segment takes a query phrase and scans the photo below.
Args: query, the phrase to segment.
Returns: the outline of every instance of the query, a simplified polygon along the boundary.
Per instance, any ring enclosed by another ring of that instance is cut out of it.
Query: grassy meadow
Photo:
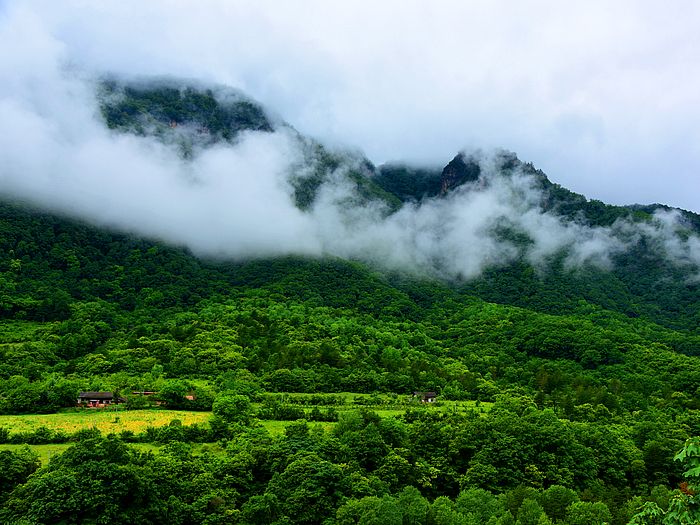
[[[34,431],[41,427],[70,434],[80,430],[97,428],[103,435],[125,431],[130,431],[136,434],[143,432],[149,427],[160,427],[168,425],[172,420],[179,420],[184,425],[207,423],[212,412],[156,409],[152,410],[120,410],[106,409],[85,409],[48,414],[0,415],[0,428],[6,428],[11,434]],[[409,408],[455,412],[464,412],[470,410],[475,410],[482,413],[489,411],[492,403],[468,401],[441,401],[435,405],[409,404],[392,404],[389,399],[382,399],[380,404],[362,405],[354,404],[353,399],[369,398],[369,395],[343,393],[344,404],[332,406],[340,413],[359,409],[363,407],[375,412],[381,417],[400,416]],[[262,421],[263,426],[273,434],[281,433],[288,422],[284,421]],[[292,401],[296,394],[283,394],[288,400]],[[314,405],[302,406],[307,412],[313,409]],[[254,410],[261,408],[261,403],[253,403]],[[330,428],[332,423],[323,423],[324,428]],[[319,406],[322,411],[328,406]]]
[[[0,428],[6,428],[12,434],[33,432],[42,427],[67,434],[82,430],[95,428],[104,435],[129,431],[138,434],[146,431],[148,427],[165,427],[174,420],[179,420],[183,425],[206,424],[211,416],[212,412],[155,409],[147,410],[123,410],[106,408],[74,410],[51,414],[9,415],[0,415]],[[472,409],[483,414],[490,410],[491,403],[468,401],[441,401],[433,405],[407,403],[402,399],[390,399],[384,395],[372,396],[365,394],[355,394],[341,393],[342,403],[332,407],[340,413],[367,408],[381,417],[395,417],[404,414],[409,408],[450,412],[464,412]],[[42,465],[46,465],[52,457],[60,454],[74,443],[56,443],[52,444],[0,444],[0,450],[14,450],[27,446],[38,455]],[[260,420],[259,424],[274,437],[283,434],[290,421]],[[198,452],[222,452],[216,443],[192,444]],[[308,425],[313,429],[332,430],[336,422],[327,422],[309,421]],[[135,443],[131,444],[140,450],[158,452],[161,446],[150,443]],[[278,394],[279,399],[293,403],[298,394]],[[303,405],[304,410],[308,413],[315,405]],[[262,403],[252,403],[254,411],[260,409]],[[367,403],[369,397],[373,397],[377,404]],[[329,406],[318,406],[322,410],[327,410]]]
[[[147,427],[159,427],[167,425],[173,420],[180,420],[184,426],[196,423],[206,423],[211,416],[211,412],[201,412],[166,410],[134,410],[130,411],[103,409],[86,409],[72,412],[64,412],[52,414],[0,415],[0,428],[4,427],[12,433],[30,432],[42,427],[71,434],[82,429],[97,428],[102,434],[117,433],[124,431],[130,431],[136,434],[145,431]]]
[[[61,443],[59,444],[35,444],[31,445],[21,444],[0,444],[0,451],[5,450],[15,451],[27,447],[37,455],[42,466],[46,466],[52,458],[63,453],[67,449],[76,443]],[[150,451],[157,452],[160,447],[154,444],[148,443],[132,443],[131,446],[143,452]]]

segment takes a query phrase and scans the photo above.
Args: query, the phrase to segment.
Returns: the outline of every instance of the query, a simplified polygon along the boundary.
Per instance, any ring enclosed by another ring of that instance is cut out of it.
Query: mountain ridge
[[[665,508],[684,472],[672,458],[689,437],[700,434],[700,281],[694,257],[694,217],[663,207],[609,207],[563,189],[509,152],[479,160],[465,153],[415,183],[409,170],[375,167],[359,154],[340,154],[286,130],[294,144],[306,146],[275,180],[280,183],[294,215],[256,215],[262,223],[301,216],[320,229],[338,218],[347,227],[329,232],[350,237],[338,249],[299,254],[291,250],[216,257],[195,252],[181,236],[160,240],[157,231],[117,224],[109,229],[64,206],[58,213],[5,196],[0,199],[0,411],[9,428],[0,428],[0,440],[28,444],[77,442],[42,468],[30,451],[0,451],[11,466],[27,464],[26,473],[4,484],[0,514],[6,522],[37,520],[36,502],[51,510],[74,497],[76,486],[107,487],[103,494],[67,511],[104,520],[198,523],[347,523],[376,518],[376,504],[419,510],[425,523],[536,523],[628,523],[646,500]],[[196,171],[198,159],[252,143],[254,153],[266,152],[274,132],[240,130],[214,142],[198,131],[198,123],[184,120],[174,128],[163,114],[160,135],[128,135],[147,153],[155,152]],[[85,390],[125,394],[129,412],[109,411],[109,437],[86,427],[70,434],[41,427],[23,433],[11,425],[32,413],[89,419],[101,409],[75,409],[76,396]],[[119,416],[161,414],[163,409],[212,411],[205,424],[185,424],[181,419],[134,434]],[[368,247],[386,258],[406,245],[391,243],[407,229],[409,244],[431,248],[408,253],[431,258],[427,266],[393,267],[380,258],[342,249],[369,238]],[[477,274],[430,272],[481,250]],[[298,517],[330,487],[334,498],[306,520]],[[113,491],[144,486],[143,498],[127,494],[116,507]],[[194,177],[181,183],[187,197],[207,183]],[[234,222],[204,222],[219,237]],[[146,454],[126,444],[136,441],[154,445]],[[437,393],[436,403],[419,403],[421,392]],[[242,175],[220,163],[222,177]],[[68,479],[65,490],[56,489],[55,479]],[[489,506],[475,518],[476,501]],[[195,214],[176,224],[187,228]]]
[[[398,161],[376,166],[361,154],[344,151],[333,152],[316,140],[303,136],[289,124],[279,119],[273,120],[260,104],[241,92],[221,86],[197,85],[191,81],[166,78],[122,82],[112,79],[102,80],[99,95],[101,114],[108,128],[139,135],[152,135],[167,141],[174,141],[166,135],[177,135],[179,126],[189,129],[189,137],[179,137],[182,155],[190,157],[195,146],[205,147],[220,142],[232,142],[243,131],[271,132],[281,128],[290,129],[304,144],[306,160],[316,158],[320,167],[312,174],[300,178],[295,190],[295,202],[303,209],[308,209],[325,175],[319,172],[337,170],[349,157],[355,159],[356,166],[350,170],[356,184],[365,186],[365,193],[384,200],[394,212],[398,203],[377,190],[382,190],[402,202],[420,201],[425,197],[443,196],[466,183],[478,180],[480,174],[479,157],[483,157],[483,152],[458,152],[443,168],[420,168]],[[628,211],[631,216],[635,210],[650,214],[659,209],[677,209],[693,226],[694,231],[700,232],[700,215],[690,211],[662,204],[609,205],[576,193],[550,181],[548,177],[531,163],[521,161],[514,152],[502,149],[495,152],[499,171],[506,172],[521,169],[536,177],[551,199],[543,208],[557,210],[566,216],[579,211],[589,220],[604,210],[619,217]],[[409,186],[401,191],[396,184]],[[416,180],[406,180],[406,175]],[[406,170],[401,175],[397,170]]]
[[[661,205],[611,206],[579,195],[551,182],[543,172],[504,149],[488,157],[482,152],[460,152],[442,168],[429,169],[389,164],[377,167],[359,153],[332,151],[313,139],[304,137],[283,121],[268,118],[263,108],[239,92],[197,87],[169,80],[166,84],[140,83],[135,88],[107,82],[101,94],[102,114],[112,132],[154,137],[177,150],[185,163],[193,163],[201,152],[216,145],[232,147],[248,133],[270,134],[284,128],[300,146],[300,154],[288,175],[293,203],[305,215],[316,214],[319,196],[338,183],[343,190],[332,209],[352,234],[358,211],[377,208],[376,214],[358,218],[371,221],[392,220],[385,235],[396,235],[405,223],[425,221],[421,213],[437,210],[426,226],[420,224],[412,235],[424,236],[414,243],[434,242],[460,222],[480,219],[477,215],[458,220],[454,217],[479,199],[498,210],[472,233],[487,239],[462,254],[466,255],[496,245],[500,251],[494,256],[483,255],[476,272],[464,275],[458,267],[443,275],[440,269],[462,255],[450,253],[454,245],[445,242],[426,253],[427,265],[409,273],[442,280],[491,301],[550,311],[571,311],[577,304],[565,296],[582,297],[631,317],[640,316],[675,327],[698,327],[696,318],[698,259],[694,259],[693,242],[700,226],[700,216]],[[333,256],[361,262],[384,273],[402,275],[403,266],[386,266],[383,260],[352,253],[345,255],[342,244],[337,252],[325,249],[311,258]],[[502,191],[512,192],[522,200],[500,212]],[[578,262],[571,258],[588,242],[593,245],[593,261],[584,249]],[[563,235],[561,243],[547,248],[548,236]],[[135,237],[158,239],[158,234],[139,234]],[[244,107],[243,118],[236,120],[236,108]],[[245,254],[237,258],[247,260],[256,258],[255,254]],[[607,245],[602,250],[595,245],[603,240]],[[202,126],[213,132],[203,137]],[[153,123],[150,128],[141,126],[146,121]],[[548,249],[540,255],[540,244]],[[176,246],[188,244],[169,241]],[[531,294],[519,293],[526,288]]]

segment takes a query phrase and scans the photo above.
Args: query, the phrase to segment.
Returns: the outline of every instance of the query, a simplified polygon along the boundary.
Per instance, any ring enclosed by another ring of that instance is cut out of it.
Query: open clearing
[[[138,434],[145,431],[149,427],[160,427],[168,425],[172,420],[179,420],[184,425],[207,424],[212,412],[202,412],[167,410],[158,409],[149,410],[85,409],[75,411],[38,415],[0,415],[0,426],[9,430],[11,434],[35,431],[42,427],[71,434],[79,430],[97,428],[103,435],[128,431]],[[443,401],[437,406],[396,406],[385,402],[378,406],[365,406],[352,403],[350,397],[359,398],[362,394],[344,394],[346,404],[334,406],[339,413],[367,408],[382,417],[400,416],[409,408],[453,412],[462,412],[473,410],[483,413],[490,409],[491,403]],[[75,443],[62,443],[58,444],[0,444],[0,450],[16,450],[27,446],[38,455],[42,465],[46,465],[51,458],[62,453]],[[260,420],[260,425],[273,435],[281,435],[292,421]],[[193,448],[202,452],[222,453],[222,450],[215,442],[214,443],[192,444]],[[157,453],[161,447],[151,443],[131,443],[130,446],[142,451],[152,451]],[[321,428],[326,431],[332,430],[336,423],[308,421],[309,428]],[[314,405],[302,407],[308,412]],[[329,406],[319,406],[322,411]],[[258,408],[260,404],[255,402],[254,407]],[[296,397],[293,393],[290,398]]]
[[[15,444],[0,444],[0,451],[5,450],[9,450],[16,451],[24,448],[28,448],[38,456],[42,466],[46,466],[51,458],[61,454],[67,449],[76,443],[62,443],[60,444],[41,444],[37,445]],[[149,443],[134,443],[128,445],[144,452],[149,451],[157,452],[160,447]]]
[[[8,415],[0,415],[0,426],[9,430],[11,434],[34,431],[40,427],[45,427],[55,431],[59,430],[69,434],[84,429],[97,428],[102,434],[117,433],[124,431],[131,431],[137,434],[146,430],[147,427],[161,427],[167,425],[173,420],[180,420],[184,426],[196,423],[206,423],[211,416],[211,412],[201,412],[166,410],[135,410],[85,409],[80,411],[51,414]]]
[[[128,431],[138,434],[143,432],[149,427],[160,427],[168,425],[172,420],[178,420],[184,425],[207,424],[212,412],[201,412],[158,409],[146,410],[125,410],[105,408],[106,409],[86,409],[50,414],[0,415],[0,428],[5,428],[12,434],[36,431],[40,426],[55,431],[61,431],[67,434],[72,434],[79,430],[97,428],[103,435]],[[333,406],[339,413],[365,408],[376,413],[381,417],[400,416],[408,409],[445,411],[450,412],[464,412],[472,410],[483,413],[490,409],[491,403],[479,403],[471,401],[443,401],[432,406],[420,405],[392,405],[386,402],[376,405],[345,404]],[[282,433],[288,421],[271,421],[263,420],[261,424],[273,434]],[[332,428],[333,424],[310,422],[310,425],[319,425],[326,429]],[[341,394],[350,397],[360,398],[363,394]],[[314,405],[300,406],[308,413]],[[253,408],[258,410],[262,404],[254,402]],[[319,406],[319,410],[326,411],[330,406]],[[288,400],[297,396],[286,394]]]

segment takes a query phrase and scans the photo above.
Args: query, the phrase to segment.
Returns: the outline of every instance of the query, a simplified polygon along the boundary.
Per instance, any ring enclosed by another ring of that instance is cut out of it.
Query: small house
[[[125,398],[117,396],[112,392],[94,392],[80,392],[77,402],[79,406],[96,407],[104,407],[109,405],[122,403],[126,401]]]
[[[417,391],[413,393],[414,397],[421,401],[423,403],[433,403],[436,401],[437,393],[435,392],[421,392]]]

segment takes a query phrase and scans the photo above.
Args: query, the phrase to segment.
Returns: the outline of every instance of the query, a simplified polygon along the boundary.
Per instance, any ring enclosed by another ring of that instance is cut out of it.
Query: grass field
[[[0,450],[11,450],[16,451],[24,448],[28,448],[38,455],[40,461],[42,466],[46,466],[51,458],[61,454],[76,443],[62,443],[60,444],[43,444],[37,445],[15,444],[0,444]],[[208,453],[215,454],[220,454],[224,453],[224,449],[217,443],[198,443],[191,444],[193,453],[198,454]],[[284,431],[285,427],[292,422],[272,421],[264,421],[260,424],[273,435],[281,435]],[[143,452],[151,451],[158,454],[162,446],[150,443],[129,443],[129,446]],[[319,427],[330,430],[336,423],[317,422],[308,423],[311,428]]]
[[[178,419],[185,425],[196,423],[206,423],[211,416],[211,412],[200,412],[165,410],[141,410],[123,411],[95,410],[87,409],[73,412],[37,415],[0,415],[0,426],[8,429],[10,433],[29,432],[43,426],[52,430],[59,430],[69,434],[82,429],[96,428],[104,434],[117,433],[126,430],[138,433],[145,431],[148,426],[159,427],[167,425],[173,420]]]
[[[401,395],[381,393],[377,394],[342,392],[328,394],[340,400],[342,404],[318,406],[322,408],[332,406],[338,410],[356,410],[362,406],[377,412],[388,411],[395,413],[403,413],[407,408],[448,410],[462,412],[474,410],[486,412],[490,410],[492,403],[484,401],[456,401],[439,398],[436,404],[425,404],[415,401],[411,395]],[[294,399],[311,397],[314,394],[302,393],[268,393],[264,394],[283,403],[297,404]],[[310,410],[314,405],[301,405]],[[254,406],[260,406],[260,403],[254,403]]]
[[[24,448],[28,448],[38,455],[40,461],[42,466],[46,466],[52,457],[62,454],[66,449],[75,444],[76,443],[65,443],[61,444],[22,445],[8,444],[0,444],[0,450],[11,450],[16,451]],[[157,452],[161,448],[156,445],[148,443],[137,443],[128,445],[142,451],[152,451]]]
[[[0,444],[0,451],[5,450],[10,450],[15,451],[26,447],[38,455],[40,461],[42,466],[46,466],[51,458],[61,454],[67,449],[76,443],[65,443],[63,444],[53,444],[31,445]],[[193,454],[223,454],[226,450],[216,443],[199,443],[195,444],[191,444]],[[163,446],[149,443],[129,443],[128,446],[142,452],[152,452],[157,454]]]
[[[82,429],[97,428],[103,435],[129,430],[137,434],[146,430],[148,426],[159,427],[167,425],[173,420],[178,419],[185,425],[196,423],[206,423],[211,416],[211,412],[200,412],[165,410],[136,410],[128,411],[96,410],[80,410],[80,411],[41,415],[0,415],[0,426],[8,429],[10,433],[31,432],[42,426],[54,430],[58,430],[70,434]],[[0,450],[16,450],[23,447],[28,447],[38,455],[42,465],[46,465],[51,458],[64,452],[72,443],[59,444],[23,445],[6,444],[0,445]],[[429,410],[463,412],[469,410],[485,412],[490,409],[491,403],[485,403],[444,401],[437,406],[418,405],[414,408]],[[390,417],[403,414],[408,406],[366,406],[381,417]],[[293,422],[264,420],[259,423],[272,435],[276,436],[284,433],[286,427]],[[223,451],[217,443],[192,444],[193,450],[200,453],[222,453]],[[161,447],[148,443],[129,444],[139,450],[158,452]],[[337,423],[329,422],[307,422],[311,428],[321,428],[328,432]],[[335,407],[340,413],[361,408],[348,399],[346,404]],[[312,407],[303,407],[308,411]],[[358,394],[347,394],[354,397]],[[319,407],[323,410],[328,407]]]
[[[284,421],[266,420],[260,422],[265,429],[272,435],[279,435],[283,434],[286,426],[294,422],[288,421]],[[331,430],[336,423],[332,422],[308,422],[309,428],[316,428],[320,427],[326,430]]]
[[[184,426],[196,423],[206,423],[211,416],[211,412],[201,412],[166,410],[133,410],[85,409],[75,411],[41,415],[0,415],[0,428],[7,428],[11,434],[34,431],[41,427],[70,434],[83,429],[97,428],[102,434],[117,433],[127,430],[137,434],[145,431],[147,427],[160,427],[168,425],[172,420],[180,420]],[[421,410],[430,410],[450,412],[464,412],[471,410],[486,412],[490,409],[491,403],[479,403],[472,401],[443,401],[434,405],[396,405],[386,404],[363,406],[383,417],[400,416],[410,407]],[[262,421],[263,426],[273,434],[279,434],[283,432],[287,422],[279,421]],[[362,405],[349,403],[334,407],[340,413],[361,409]],[[331,423],[313,423],[309,424],[331,428]],[[303,406],[307,412],[311,410],[312,406]],[[258,408],[260,404],[255,403],[253,408]],[[357,394],[346,394],[350,396],[362,396]],[[322,411],[328,408],[321,406]]]
[[[0,450],[8,450],[15,451],[28,448],[38,455],[39,459],[41,461],[42,467],[49,463],[50,458],[63,453],[71,444],[55,444],[33,445],[0,444]]]

